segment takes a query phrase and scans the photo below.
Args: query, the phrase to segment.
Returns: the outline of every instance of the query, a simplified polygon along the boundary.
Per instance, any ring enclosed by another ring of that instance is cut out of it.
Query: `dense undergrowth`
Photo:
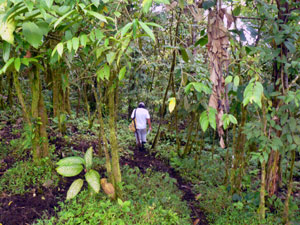
[[[46,212],[35,224],[146,224],[191,224],[190,211],[186,202],[182,200],[182,192],[177,188],[175,179],[170,178],[169,174],[158,172],[149,168],[144,175],[138,168],[131,168],[125,165],[122,169],[122,185],[123,197],[116,202],[111,201],[103,192],[97,195],[91,196],[86,188],[74,200],[59,199],[59,206],[55,208],[56,214],[49,218]],[[259,204],[259,194],[257,190],[258,183],[256,165],[251,165],[255,162],[248,163],[251,176],[243,178],[243,191],[239,194],[230,195],[230,186],[225,182],[225,162],[226,152],[218,147],[211,153],[211,143],[205,144],[203,150],[195,148],[188,157],[181,157],[177,155],[175,143],[173,138],[174,134],[165,127],[163,131],[169,135],[162,139],[155,150],[149,150],[151,145],[147,144],[148,154],[154,154],[178,171],[185,181],[192,184],[198,207],[204,210],[210,224],[282,224],[282,212],[283,204],[281,198],[267,199],[271,210],[267,211],[266,220],[262,223],[257,216],[256,210]],[[0,178],[0,192],[12,195],[30,192],[33,188],[41,192],[46,188],[55,188],[61,179],[54,170],[55,165],[49,161],[57,162],[62,156],[83,155],[84,151],[77,147],[84,142],[87,147],[97,142],[97,123],[90,131],[82,117],[80,120],[68,120],[68,127],[77,127],[75,134],[71,129],[67,129],[66,134],[61,137],[51,136],[52,143],[51,160],[45,158],[40,165],[33,165],[30,157],[26,157],[28,150],[21,148],[26,138],[22,137],[10,141],[9,145],[1,143],[1,161],[10,155],[20,155],[26,160],[16,161],[6,170]],[[117,123],[121,157],[134,158],[132,148],[134,144],[134,136],[127,131],[128,121],[121,120]],[[291,202],[291,212],[292,224],[296,224],[300,217],[298,208],[300,200],[295,198]],[[94,170],[105,171],[104,158],[94,157]],[[149,142],[153,141],[154,131],[148,137]],[[295,171],[299,171],[299,164],[297,164]],[[22,132],[20,129],[12,132]],[[55,149],[55,143],[60,146]],[[54,123],[52,129],[56,128]]]
[[[119,200],[115,203],[111,201],[102,193],[96,196],[89,196],[88,192],[84,191],[78,195],[75,199],[68,202],[60,202],[60,210],[57,214],[57,217],[53,217],[48,220],[39,220],[36,224],[103,224],[186,224],[190,224],[189,211],[185,203],[181,201],[181,194],[174,184],[175,180],[169,177],[168,174],[159,173],[149,170],[144,175],[137,169],[132,169],[127,166],[123,168],[123,177],[124,183],[122,187],[124,197],[123,200]]]

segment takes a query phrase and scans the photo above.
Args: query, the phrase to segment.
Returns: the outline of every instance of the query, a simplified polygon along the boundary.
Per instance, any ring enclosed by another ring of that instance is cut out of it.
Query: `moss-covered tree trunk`
[[[104,122],[102,112],[102,98],[100,84],[98,81],[97,85],[98,93],[93,84],[92,86],[96,102],[98,119],[100,127],[99,125],[98,145],[98,153],[100,158],[102,155],[102,149],[104,152],[106,162],[105,164],[109,180],[109,182],[113,182],[112,170],[111,159],[109,152],[108,142],[107,139],[104,128]],[[99,96],[98,94],[99,92]]]
[[[52,102],[53,100],[53,116],[57,118],[58,122],[58,126],[61,133],[64,133],[66,130],[66,123],[63,121],[61,121],[61,115],[64,114],[70,114],[71,112],[70,104],[69,99],[69,90],[67,86],[64,91],[63,88],[63,83],[62,76],[61,72],[56,69],[52,69],[51,71],[52,79],[52,93],[53,97]]]
[[[31,84],[32,99],[31,108],[31,115],[33,123],[32,124],[32,128],[34,133],[34,137],[32,141],[32,145],[33,155],[34,161],[36,161],[43,157],[49,156],[48,155],[48,137],[46,129],[47,121],[48,120],[46,111],[42,95],[42,87],[40,77],[39,69],[35,66],[34,69],[30,76]]]
[[[245,108],[243,107],[242,106],[242,111],[241,122],[238,131],[238,133],[235,145],[233,151],[233,156],[234,156],[232,164],[232,168],[231,172],[230,181],[232,188],[232,193],[236,192],[240,192],[242,183],[242,178],[244,169],[245,151],[246,134],[243,132],[245,123],[246,121],[247,112]]]
[[[115,72],[111,71],[112,72],[110,77],[108,93],[108,100],[109,106],[108,104],[109,112],[109,120],[110,138],[111,152],[112,168],[113,180],[113,184],[115,188],[117,196],[121,195],[118,185],[121,181],[121,174],[119,160],[119,150],[116,133],[115,122],[115,96],[114,91],[115,93],[115,88],[113,88],[114,84],[115,76]]]

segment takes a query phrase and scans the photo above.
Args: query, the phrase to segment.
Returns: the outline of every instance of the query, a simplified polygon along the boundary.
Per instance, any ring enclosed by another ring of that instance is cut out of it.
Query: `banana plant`
[[[61,175],[65,177],[71,177],[76,176],[82,172],[83,169],[85,172],[85,180],[87,181],[88,185],[90,188],[91,192],[99,193],[100,189],[100,176],[98,172],[92,169],[93,152],[93,148],[91,146],[86,152],[83,158],[75,156],[69,157],[64,158],[57,162],[58,167],[56,169],[57,172]],[[68,190],[66,199],[68,200],[73,198],[79,193],[82,188],[84,181],[84,180],[80,178],[73,181],[73,182]]]

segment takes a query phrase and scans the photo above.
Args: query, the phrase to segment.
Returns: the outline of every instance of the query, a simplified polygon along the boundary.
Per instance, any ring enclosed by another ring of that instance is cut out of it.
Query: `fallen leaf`
[[[194,225],[198,225],[200,221],[199,217],[198,219],[195,220],[193,224]]]

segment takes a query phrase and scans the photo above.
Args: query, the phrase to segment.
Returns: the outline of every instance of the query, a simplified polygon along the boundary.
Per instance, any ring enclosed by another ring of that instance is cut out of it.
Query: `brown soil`
[[[58,200],[63,199],[66,193],[70,182],[65,183],[61,182],[59,186],[61,186],[54,189],[47,189],[43,190],[43,193],[36,193],[35,190],[29,193],[22,195],[14,195],[10,196],[3,193],[0,197],[0,224],[7,225],[23,225],[32,224],[35,220],[44,216],[49,217],[55,214],[54,207],[58,207]]]

